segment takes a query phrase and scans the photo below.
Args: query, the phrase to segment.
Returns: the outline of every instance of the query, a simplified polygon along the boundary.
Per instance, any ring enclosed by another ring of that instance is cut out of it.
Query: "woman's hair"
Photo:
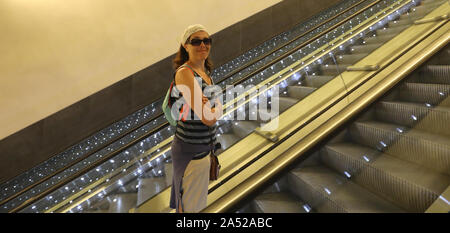
[[[175,57],[173,61],[173,67],[175,70],[189,60],[189,55],[188,53],[182,45],[181,44],[178,52]],[[205,69],[209,74],[211,73],[213,68],[213,64],[208,56],[206,60],[205,61]],[[189,38],[188,39],[189,41]]]

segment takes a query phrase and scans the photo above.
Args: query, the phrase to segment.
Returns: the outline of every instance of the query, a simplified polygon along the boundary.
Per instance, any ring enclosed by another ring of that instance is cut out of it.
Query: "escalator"
[[[170,167],[161,170],[163,162],[170,166],[170,151],[161,153],[171,140],[174,128],[169,126],[164,118],[160,107],[163,100],[160,99],[142,109],[98,132],[47,161],[5,183],[0,184],[0,212],[52,212],[64,203],[69,204],[76,203],[75,199],[85,198],[106,184],[110,188],[96,193],[102,200],[104,196],[115,196],[124,192],[135,192],[135,195],[124,195],[136,200],[137,188],[142,181],[141,189],[146,188],[145,181],[148,177],[151,187],[156,186],[154,190],[144,196],[148,198],[171,185],[168,177],[164,183],[160,177],[171,176],[165,170],[170,171]],[[229,84],[234,84],[243,82],[256,74],[264,72],[257,80],[264,80],[272,74],[265,71],[270,68],[273,73],[286,66],[277,64],[286,54],[309,43],[318,46],[326,42],[317,42],[313,41],[317,35],[333,26],[337,28],[341,21],[345,21],[357,14],[370,8],[377,11],[391,2],[384,3],[379,0],[345,0],[313,17],[306,21],[250,50],[213,71],[212,77],[219,86],[224,87]],[[139,178],[133,177],[134,181],[130,183],[127,179],[116,180],[112,177],[123,176],[114,172],[118,167],[122,167],[121,171],[129,171],[135,167]],[[120,202],[121,198],[108,198],[109,206],[113,206]],[[127,207],[111,207],[112,212],[128,212]],[[295,54],[296,59],[302,58],[305,54]],[[93,206],[99,200],[88,200]],[[85,207],[84,212],[92,209]],[[307,52],[313,49],[303,49]],[[149,160],[154,160],[153,165]],[[79,208],[74,209],[78,212]]]
[[[227,194],[223,190],[230,189],[234,178],[242,175],[248,165],[261,160],[267,154],[284,147],[277,144],[288,140],[296,124],[308,125],[310,121],[300,122],[300,120],[287,121],[287,116],[302,118],[324,110],[330,101],[351,90],[355,84],[347,79],[345,73],[354,70],[358,73],[358,64],[367,60],[380,48],[389,43],[418,20],[430,14],[435,15],[447,10],[444,1],[437,0],[415,1],[391,1],[366,1],[357,8],[348,11],[349,15],[341,18],[337,17],[314,29],[299,38],[304,41],[300,44],[294,40],[284,47],[280,45],[267,62],[256,62],[223,79],[222,85],[233,83],[246,86],[253,85],[268,86],[269,91],[264,94],[273,103],[279,103],[279,117],[273,116],[277,112],[256,112],[260,115],[269,114],[269,119],[279,119],[281,126],[279,130],[268,133],[261,130],[262,126],[269,125],[270,121],[259,119],[255,121],[246,119],[238,120],[227,119],[232,113],[245,112],[247,117],[254,113],[249,107],[252,99],[244,95],[226,103],[226,113],[223,120],[218,122],[218,139],[223,147],[218,157],[223,166],[219,180],[210,184],[210,204]],[[105,157],[93,154],[99,161],[79,161],[88,167],[79,170],[71,168],[74,175],[67,181],[55,182],[47,185],[56,187],[39,196],[31,198],[17,195],[16,199],[22,198],[15,207],[11,197],[11,204],[2,205],[2,211],[17,212],[167,212],[171,178],[170,142],[174,128],[168,126],[161,115],[155,114],[156,118],[148,123],[153,127],[134,131],[151,131],[140,136],[127,136],[131,142],[118,144],[123,146],[116,152]],[[271,95],[270,89],[275,87],[279,90],[280,96]],[[314,108],[307,104],[303,108],[303,103],[311,103],[312,99],[318,107]],[[447,96],[449,92],[444,90],[442,96]],[[430,107],[438,102],[431,102]],[[329,27],[325,31],[322,26]],[[247,77],[239,79],[239,75]],[[30,188],[29,192],[37,191]],[[368,69],[377,69],[369,66]]]
[[[325,146],[305,163],[297,166],[308,166],[293,170],[239,211],[242,212],[306,212],[310,211],[325,212],[426,212],[435,201],[442,200],[447,207],[449,197],[441,195],[450,183],[450,138],[448,132],[449,103],[447,98],[450,92],[448,46],[427,65],[417,71],[394,92],[377,104],[363,120],[357,120],[335,139],[332,144]],[[271,100],[279,103],[280,127],[265,139],[282,138],[272,141],[273,145],[246,154],[244,159],[229,165],[240,167],[226,173],[229,177],[210,185],[208,206],[204,212],[226,212],[238,199],[248,199],[245,193],[251,191],[271,175],[276,176],[276,172],[270,173],[264,166],[273,167],[282,166],[283,162],[273,165],[277,159],[282,161],[283,151],[287,153],[292,146],[285,142],[296,133],[295,125],[301,125],[299,129],[306,128],[329,109],[343,102],[348,105],[353,94],[360,92],[359,88],[383,77],[382,73],[390,69],[391,65],[422,43],[432,31],[426,36],[417,31],[426,31],[424,26],[416,26],[440,20],[445,43],[449,43],[448,26],[444,26],[448,19],[449,5],[444,1],[422,1],[420,5],[412,7],[398,15],[386,15],[364,29],[355,30],[357,36],[350,35],[340,44],[331,43],[330,50],[323,49],[322,54],[315,57],[314,62],[300,63],[301,71],[288,73],[289,78],[280,77],[270,81],[279,83],[280,97],[273,96]],[[329,94],[327,90],[343,93],[338,99],[302,125],[296,122],[302,118],[289,115],[301,114],[302,102],[307,109],[309,103],[317,101],[320,109],[321,101],[317,92],[334,99],[337,95]],[[227,140],[234,141],[233,136],[240,133],[244,127],[250,131],[255,129],[255,121],[241,121],[233,123],[240,127],[225,135]],[[258,139],[247,137],[239,148],[258,146],[249,144]],[[157,205],[160,200],[156,198],[147,205]],[[248,108],[243,108],[247,115],[252,115]],[[373,167],[366,167],[368,162],[373,162]],[[245,153],[235,149],[234,153]],[[440,37],[436,34],[428,38]],[[400,12],[391,8],[393,12]]]
[[[240,208],[239,212],[277,213],[342,212],[426,212],[436,200],[443,202],[444,207],[449,204],[447,197],[441,195],[450,185],[450,126],[449,122],[450,114],[450,46],[447,46],[410,75],[341,130],[334,132],[332,137],[321,144],[320,148],[312,152],[307,160],[298,164],[266,189]]]

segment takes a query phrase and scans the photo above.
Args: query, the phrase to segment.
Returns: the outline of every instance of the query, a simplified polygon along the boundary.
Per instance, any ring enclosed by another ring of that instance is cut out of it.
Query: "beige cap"
[[[205,27],[203,25],[199,24],[195,24],[187,27],[184,32],[181,36],[181,41],[179,42],[183,45],[185,45],[186,41],[190,36],[196,32],[200,31],[204,31],[208,33],[209,34]]]

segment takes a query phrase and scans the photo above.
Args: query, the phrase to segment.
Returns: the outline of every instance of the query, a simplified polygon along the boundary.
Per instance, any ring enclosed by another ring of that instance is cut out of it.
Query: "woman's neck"
[[[205,68],[204,63],[205,65],[205,60],[191,60],[191,59],[186,62],[186,63],[196,70],[198,70],[204,72],[205,72]]]

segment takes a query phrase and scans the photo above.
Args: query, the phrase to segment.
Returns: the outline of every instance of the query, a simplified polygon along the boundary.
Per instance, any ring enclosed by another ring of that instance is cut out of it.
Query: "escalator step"
[[[372,52],[383,45],[383,43],[376,43],[372,44],[360,45],[351,46],[350,51],[353,54],[367,53],[368,54]]]
[[[136,186],[138,186],[138,181],[139,180],[135,179],[133,180],[127,184],[119,188],[117,192],[120,193],[130,193],[135,192],[136,194],[138,190]]]
[[[386,42],[390,40],[396,36],[396,34],[390,34],[386,35],[378,36],[375,34],[372,36],[371,36],[364,38],[365,43],[366,45],[371,44],[381,44]]]
[[[152,169],[143,176],[137,179],[138,181],[137,203],[135,204],[139,205],[171,185],[172,181],[173,165],[172,163],[168,163],[162,162],[159,166]]]
[[[401,26],[390,28],[380,29],[376,31],[376,32],[378,36],[391,35],[396,35],[400,33],[404,30],[410,26],[408,25],[403,25],[405,26]]]
[[[288,181],[292,191],[310,206],[319,212],[351,212],[355,213],[376,212],[404,212],[403,210],[380,198],[374,194],[327,168],[322,166],[316,166],[312,167],[307,167],[296,169],[290,172],[288,177]]]
[[[399,26],[411,26],[415,23],[413,22],[420,19],[424,16],[418,16],[420,15],[412,17],[407,18],[403,18],[401,19],[392,21],[388,23],[389,28],[391,28]]]
[[[337,56],[336,59],[338,64],[354,64],[363,58],[369,55],[369,53],[360,53],[358,54],[346,54]],[[368,43],[367,40],[366,43]]]
[[[291,97],[291,94],[289,94],[289,97],[281,97],[283,96],[277,97],[272,97],[271,104],[271,108],[273,107],[273,103],[276,101],[278,101],[279,105],[279,112],[281,113],[283,112],[298,102],[298,99],[294,98]],[[291,90],[293,89],[288,89],[289,92],[293,91]],[[299,88],[295,89],[293,90],[299,90],[297,89]],[[295,94],[294,95],[295,97]]]
[[[398,88],[399,96],[399,100],[408,102],[412,102],[425,104],[427,103],[435,106],[439,105],[440,106],[450,107],[450,102],[448,98],[450,91],[450,85],[440,84],[418,83],[404,83]]]
[[[309,87],[313,87],[314,89],[310,89],[305,92],[307,93],[306,95],[301,98],[303,98],[310,93],[315,90],[315,88],[318,88],[322,86],[334,78],[334,76],[321,76],[313,75],[309,75],[304,77],[304,84]]]
[[[258,213],[307,213],[311,211],[307,206],[297,198],[291,194],[287,193],[283,193],[279,192],[280,193],[268,193],[262,194],[255,198],[252,204],[254,210]]]
[[[417,6],[411,9],[410,10],[408,13],[401,15],[399,19],[401,20],[410,18],[408,19],[414,18],[420,16],[424,16],[430,12],[440,4],[428,4],[430,5]]]
[[[448,136],[450,137],[450,120],[450,108],[437,106],[438,107],[429,107],[423,104],[399,102],[385,101],[381,101],[376,104],[375,112],[377,117],[381,121],[400,125],[425,131],[432,133]]]
[[[295,99],[300,100],[304,98],[311,93],[317,89],[318,88],[308,86],[290,86],[286,89],[288,89],[288,96]],[[310,83],[309,84],[313,83],[312,79],[306,79],[305,81]],[[315,76],[319,79],[322,79],[319,77],[325,77],[323,76]]]
[[[351,177],[352,181],[378,195],[394,203],[411,212],[424,212],[438,197],[447,187],[450,182],[450,177],[430,170],[409,162],[401,160],[386,154],[381,153],[368,147],[358,145],[349,143],[335,143],[324,147],[320,152],[321,159],[327,166],[332,168],[340,173]]]
[[[327,76],[336,76],[345,71],[348,66],[351,66],[348,64],[340,64],[336,65],[332,64],[326,64],[328,65],[323,65],[320,67],[322,75]]]
[[[165,177],[154,177],[152,178],[145,178],[139,179],[139,187],[137,197],[137,203],[134,204],[136,205],[131,208],[137,207],[135,206],[143,203],[152,197],[165,189],[168,185],[166,181]]]
[[[110,213],[128,213],[130,209],[136,207],[137,195],[136,193],[121,193],[123,194],[119,194],[111,195],[112,202],[110,203],[110,207],[108,211]]]
[[[92,213],[96,214],[105,213],[109,213],[109,210],[95,209],[97,210],[86,210],[82,212],[85,213]]]
[[[417,72],[415,73],[418,75],[412,75],[412,77],[406,81],[409,82],[425,83],[440,84],[445,84],[450,85],[450,65],[427,65],[423,67]],[[444,61],[450,64],[450,57],[443,57],[443,59],[447,58],[447,61]]]
[[[440,4],[446,3],[445,2],[449,0],[422,0],[420,3],[420,5],[425,5],[423,6],[427,5]]]
[[[222,149],[224,149],[224,150],[228,148],[238,141],[239,141],[240,138],[236,135],[231,133],[224,133],[226,134],[221,134],[216,136],[218,141],[221,143]]]
[[[383,152],[403,160],[409,161],[426,167],[433,170],[450,174],[450,138],[429,133],[415,129],[409,129],[405,127],[397,125],[373,121],[365,121],[363,122],[354,122],[349,128],[350,135],[352,140],[358,143]]]
[[[439,1],[438,1],[431,3],[431,2],[427,4],[423,4],[413,7],[415,8],[410,9],[410,14],[423,14],[421,15],[427,14],[435,8],[440,5],[441,5],[441,2]]]
[[[243,138],[254,131],[254,129],[258,127],[260,125],[255,121],[234,121],[232,124],[232,126],[234,134],[241,138]]]
[[[439,65],[443,65],[448,66],[450,63],[450,49],[446,49],[448,50],[445,50],[438,52],[439,53],[428,61],[426,62],[429,64]]]
[[[264,123],[266,123],[279,116],[279,111],[274,111],[267,109],[258,109],[258,118],[259,122]]]
[[[93,205],[87,210],[82,211],[84,212],[91,213],[99,212],[104,213],[102,212],[106,213],[109,211],[111,203],[113,202],[113,198],[112,200],[111,197],[108,196],[103,198],[102,199]]]

